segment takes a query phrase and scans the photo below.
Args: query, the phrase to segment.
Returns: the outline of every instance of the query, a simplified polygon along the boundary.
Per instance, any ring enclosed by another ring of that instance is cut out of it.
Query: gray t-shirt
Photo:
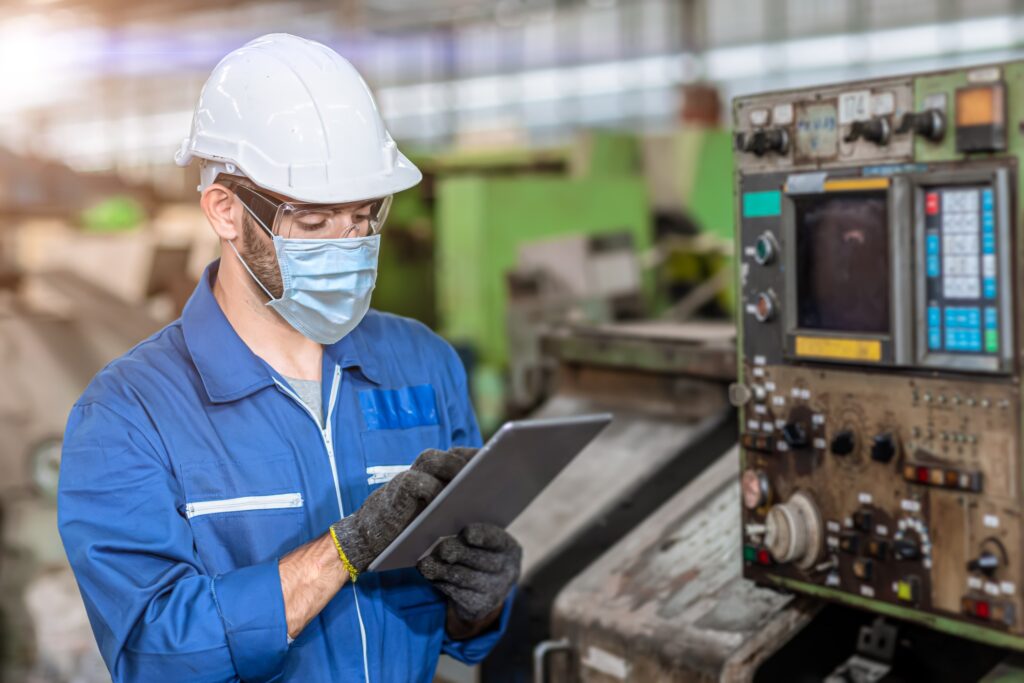
[[[312,412],[316,416],[318,424],[323,428],[323,413],[321,388],[321,382],[310,380],[303,380],[289,377],[285,377],[288,383],[303,402]]]

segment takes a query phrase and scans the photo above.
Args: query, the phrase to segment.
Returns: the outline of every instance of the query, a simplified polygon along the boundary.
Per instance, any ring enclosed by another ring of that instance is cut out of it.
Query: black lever
[[[944,113],[938,109],[932,108],[921,112],[905,114],[901,120],[900,124],[895,133],[900,134],[912,131],[930,141],[937,142],[944,137],[946,125]]]
[[[888,144],[891,132],[891,127],[887,119],[881,117],[877,117],[866,121],[857,121],[853,122],[847,135],[845,136],[844,141],[848,143],[852,143],[861,138],[880,146],[884,146]]]

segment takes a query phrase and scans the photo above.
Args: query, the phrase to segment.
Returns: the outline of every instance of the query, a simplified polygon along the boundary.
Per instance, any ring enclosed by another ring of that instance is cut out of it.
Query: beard
[[[265,231],[257,225],[250,215],[246,212],[243,216],[242,247],[241,254],[249,268],[266,290],[270,292],[274,299],[280,299],[283,293],[283,284],[276,253],[273,243]]]

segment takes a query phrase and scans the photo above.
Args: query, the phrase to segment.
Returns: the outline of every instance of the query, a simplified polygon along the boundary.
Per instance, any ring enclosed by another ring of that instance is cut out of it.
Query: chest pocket
[[[444,436],[440,423],[436,393],[432,384],[419,385],[387,390],[377,389],[362,391],[358,394],[359,405],[365,427],[361,434],[362,443],[366,465],[366,480],[371,490],[385,483],[409,466],[422,451],[431,448],[450,448],[450,439]]]
[[[200,461],[182,464],[181,472],[186,501],[184,512],[190,523],[199,556],[211,573],[221,573],[278,557],[304,542],[305,497],[294,455],[290,454],[240,459],[222,457],[215,461]]]

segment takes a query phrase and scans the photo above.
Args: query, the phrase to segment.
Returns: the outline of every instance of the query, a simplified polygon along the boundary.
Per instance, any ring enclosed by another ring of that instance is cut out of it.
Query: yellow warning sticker
[[[846,191],[876,190],[889,188],[890,183],[889,178],[882,177],[880,178],[854,178],[826,180],[824,184],[824,188],[825,192]]]
[[[822,338],[797,336],[795,342],[795,352],[797,356],[806,357],[828,358],[845,360],[877,362],[881,360],[882,354],[881,342],[876,340],[857,340],[837,338]]]

